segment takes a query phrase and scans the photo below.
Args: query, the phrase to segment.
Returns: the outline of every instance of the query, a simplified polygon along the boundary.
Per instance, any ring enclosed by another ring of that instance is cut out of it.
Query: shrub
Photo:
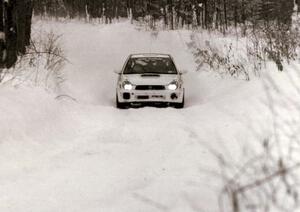
[[[64,80],[62,69],[67,59],[65,58],[63,50],[60,45],[60,36],[56,35],[52,32],[49,33],[41,32],[34,35],[27,49],[25,54],[19,57],[16,65],[12,68],[4,70],[0,76],[0,82],[6,83],[11,82],[14,84],[26,83],[30,83],[35,85],[39,85],[43,86],[47,88],[57,88]]]
[[[249,73],[247,69],[244,65],[247,59],[238,54],[238,50],[233,48],[233,44],[231,41],[227,44],[222,44],[216,43],[212,44],[208,39],[203,42],[196,38],[197,35],[194,32],[191,36],[191,41],[187,44],[193,55],[195,59],[195,63],[197,64],[197,71],[203,70],[207,71],[212,70],[222,75],[229,75],[238,78],[242,78],[246,80],[250,79]]]

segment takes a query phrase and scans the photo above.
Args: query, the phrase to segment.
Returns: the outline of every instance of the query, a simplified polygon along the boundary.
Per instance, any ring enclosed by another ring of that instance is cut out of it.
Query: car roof
[[[167,54],[155,53],[141,53],[139,54],[132,54],[131,53],[130,58],[146,58],[150,57],[163,58],[171,58],[171,55]]]

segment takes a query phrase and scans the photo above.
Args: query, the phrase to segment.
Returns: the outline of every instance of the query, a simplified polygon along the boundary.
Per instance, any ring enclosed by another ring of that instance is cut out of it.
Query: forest
[[[2,56],[1,67],[11,67],[17,59],[17,55],[25,52],[25,46],[29,44],[30,40],[30,28],[32,15],[44,17],[67,18],[84,18],[88,19],[97,18],[104,18],[106,23],[111,23],[113,19],[129,17],[137,21],[143,21],[147,16],[150,20],[150,25],[154,30],[156,21],[163,21],[164,25],[169,29],[176,29],[185,27],[192,28],[200,28],[219,30],[226,34],[227,28],[238,27],[242,28],[243,34],[246,35],[248,29],[255,30],[262,30],[271,26],[276,26],[282,30],[286,31],[291,25],[294,6],[294,0],[255,0],[251,1],[241,0],[165,0],[77,0],[8,0],[10,1],[1,0],[0,9],[1,20],[0,23],[1,38],[0,45],[0,51]],[[300,0],[295,0],[298,4]]]
[[[73,18],[76,17],[89,17],[93,18],[106,17],[108,24],[113,18],[127,17],[131,14],[133,19],[138,20],[147,16],[151,16],[155,20],[162,19],[166,25],[170,26],[171,29],[186,25],[200,26],[204,28],[209,28],[226,29],[230,26],[247,25],[251,24],[255,26],[259,22],[266,23],[272,21],[288,25],[291,21],[291,15],[293,12],[294,0],[254,0],[252,1],[242,0],[156,0],[70,0],[35,0],[34,9],[36,15]]]

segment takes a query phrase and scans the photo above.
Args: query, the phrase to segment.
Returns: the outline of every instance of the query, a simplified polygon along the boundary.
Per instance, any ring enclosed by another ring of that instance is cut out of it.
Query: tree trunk
[[[203,18],[204,16],[205,28],[208,29],[208,7],[207,0],[204,0],[204,14]]]
[[[228,29],[228,25],[227,14],[227,1],[225,0],[223,0],[224,8],[224,15],[225,29],[226,31]]]
[[[26,50],[26,46],[30,45],[31,26],[31,22],[33,10],[33,2],[30,0],[14,0],[6,1],[0,0],[0,19],[1,17],[0,26],[0,34],[1,32],[0,41],[0,66],[9,68],[14,65],[17,59],[17,54],[24,54]]]
[[[169,17],[170,21],[170,29],[173,30],[174,30],[174,9],[173,0],[170,0],[168,8],[168,10],[170,18]]]
[[[239,1],[235,0],[234,11],[234,24],[235,28],[237,28],[238,20],[238,10],[237,12],[238,8],[238,2]]]

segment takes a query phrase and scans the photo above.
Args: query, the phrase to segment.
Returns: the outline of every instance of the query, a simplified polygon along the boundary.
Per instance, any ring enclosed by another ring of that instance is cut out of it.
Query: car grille
[[[135,89],[138,90],[165,90],[165,86],[161,85],[137,85]]]
[[[149,99],[149,96],[137,96],[137,100],[138,99],[142,100]]]

